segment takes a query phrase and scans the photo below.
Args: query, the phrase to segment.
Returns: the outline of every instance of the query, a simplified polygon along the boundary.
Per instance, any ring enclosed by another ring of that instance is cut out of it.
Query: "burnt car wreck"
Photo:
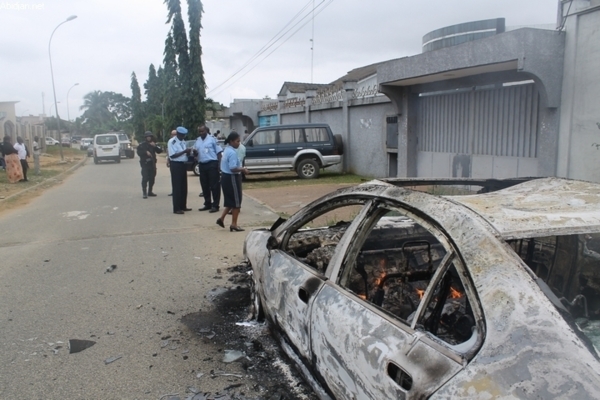
[[[280,333],[286,349],[304,371],[309,371],[320,397],[346,399],[451,397],[468,398],[598,398],[600,391],[600,265],[600,184],[554,178],[497,181],[451,180],[377,180],[334,192],[305,207],[286,221],[279,221],[269,230],[256,230],[247,235],[244,252],[253,269],[256,313],[267,317]],[[480,186],[479,194],[453,195],[433,195],[406,187],[439,184]]]

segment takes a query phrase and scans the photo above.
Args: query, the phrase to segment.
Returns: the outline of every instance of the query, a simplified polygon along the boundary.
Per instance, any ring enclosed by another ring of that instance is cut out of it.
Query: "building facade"
[[[559,1],[557,24],[549,28],[506,28],[504,19],[477,21],[442,28],[424,35],[422,54],[359,67],[326,86],[285,81],[276,101],[254,100],[234,101],[230,118],[232,126],[250,127],[249,132],[256,126],[305,122],[325,122],[343,136],[345,147],[344,163],[339,169],[371,177],[451,177],[502,178],[532,176],[557,176],[595,181],[600,181],[597,164],[600,152],[600,50],[600,0]]]

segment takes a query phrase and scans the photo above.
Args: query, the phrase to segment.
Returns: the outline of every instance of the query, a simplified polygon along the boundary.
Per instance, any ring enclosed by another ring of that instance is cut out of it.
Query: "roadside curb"
[[[27,192],[37,188],[42,185],[46,183],[52,179],[56,180],[66,174],[82,166],[86,162],[88,157],[83,157],[83,159],[77,163],[67,170],[62,172],[54,177],[46,179],[43,181],[35,185],[18,192],[7,197],[3,199],[0,199],[0,202],[4,202],[13,198],[21,195]]]
[[[280,215],[278,211],[277,211],[273,208],[267,204],[260,200],[255,197],[243,192],[242,191],[244,197],[245,196],[251,199],[260,205],[266,208],[270,211],[277,215]]]

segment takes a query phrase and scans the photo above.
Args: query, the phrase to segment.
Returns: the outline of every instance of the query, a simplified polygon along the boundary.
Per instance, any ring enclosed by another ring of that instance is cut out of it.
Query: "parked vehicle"
[[[50,146],[57,145],[60,143],[59,141],[51,137],[45,137],[45,142],[46,146]]]
[[[80,150],[87,150],[89,146],[93,143],[93,138],[82,138],[80,141]]]
[[[134,158],[135,154],[135,152],[132,147],[132,144],[129,138],[126,134],[122,132],[118,132],[118,134],[120,145],[120,151],[121,157],[132,158]]]
[[[305,179],[317,178],[321,168],[326,168],[341,162],[343,153],[343,144],[341,134],[334,135],[328,124],[298,124],[294,125],[282,125],[256,128],[244,141],[246,151],[245,166],[252,172],[269,172],[296,171],[299,177]]]
[[[460,398],[551,398],[596,399],[600,389],[600,184],[556,178],[491,180],[377,180],[336,191],[310,204],[286,220],[278,220],[271,228],[252,231],[245,240],[244,252],[253,269],[255,314],[266,316],[282,337],[283,348],[293,359],[314,374],[315,390],[337,399]],[[433,195],[404,187],[443,184],[482,186],[485,193],[447,196]]]
[[[64,147],[71,147],[71,140],[67,137],[61,139],[61,146]]]
[[[112,160],[117,163],[121,163],[121,148],[118,133],[107,133],[105,134],[99,134],[94,137],[93,149],[94,163],[97,164],[101,161],[106,160]]]

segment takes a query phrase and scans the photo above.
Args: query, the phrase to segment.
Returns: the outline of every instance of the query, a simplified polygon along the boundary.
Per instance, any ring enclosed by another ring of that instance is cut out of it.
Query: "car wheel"
[[[334,145],[337,150],[337,152],[339,155],[343,155],[344,149],[342,136],[339,134],[334,134]]]
[[[121,157],[119,156],[115,158],[115,162],[118,163],[122,162],[121,161]]]
[[[98,164],[99,162],[98,158],[94,156],[94,164]]]
[[[316,179],[319,175],[319,166],[317,162],[313,159],[304,159],[299,162],[297,166],[296,171],[298,175],[301,179]]]
[[[193,171],[194,175],[198,176],[200,175],[200,171],[199,168],[200,168],[198,163],[196,163],[193,168]]]

